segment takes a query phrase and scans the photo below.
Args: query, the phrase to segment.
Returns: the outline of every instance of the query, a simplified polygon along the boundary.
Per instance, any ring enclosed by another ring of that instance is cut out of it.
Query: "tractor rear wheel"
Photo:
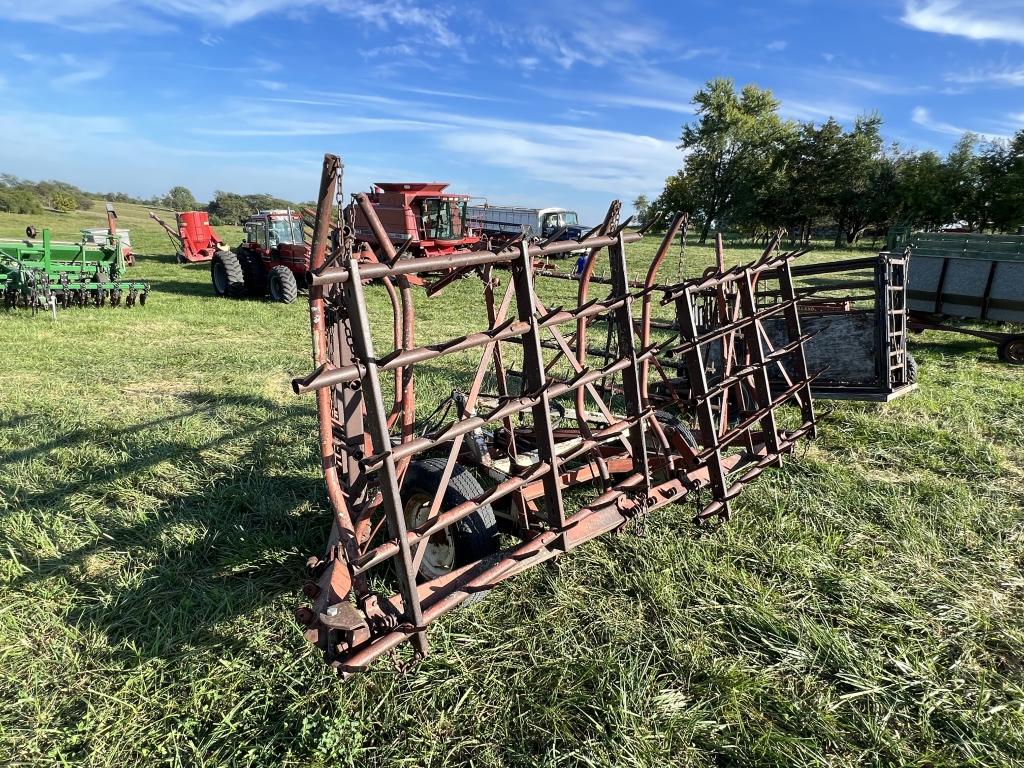
[[[277,265],[270,270],[268,281],[270,296],[275,301],[287,304],[294,302],[298,294],[298,287],[294,274],[285,266]]]
[[[245,295],[244,273],[238,258],[235,254],[229,251],[219,251],[214,255],[211,265],[211,276],[214,290],[217,296],[232,298],[240,298]]]
[[[239,249],[238,257],[242,268],[246,291],[250,297],[262,297],[266,295],[268,284],[268,273],[260,255],[247,249]]]

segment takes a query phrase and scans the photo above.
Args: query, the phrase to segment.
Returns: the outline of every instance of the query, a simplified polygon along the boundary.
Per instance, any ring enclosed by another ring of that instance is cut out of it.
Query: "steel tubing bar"
[[[541,344],[541,333],[536,314],[535,294],[529,246],[524,242],[520,244],[520,260],[511,267],[519,320],[528,324],[528,330],[523,336],[523,361],[525,384],[529,391],[539,393],[531,407],[534,425],[534,435],[540,460],[552,467],[552,472],[546,473],[542,479],[545,489],[545,501],[548,511],[548,523],[554,527],[563,526],[565,519],[565,509],[558,477],[559,458],[557,454],[551,423],[550,395]]]
[[[492,422],[532,408],[537,404],[540,394],[519,396],[510,400],[484,415],[454,421],[438,433],[399,444],[393,448],[389,452],[396,460],[417,454],[453,439],[460,434],[465,434]],[[617,360],[613,363],[600,369],[585,369],[582,374],[566,381],[550,382],[547,390],[549,399],[553,399],[619,371],[629,364],[626,360]],[[381,461],[366,461],[365,466],[366,471],[377,471],[381,466]],[[653,354],[653,350],[642,354]]]
[[[416,572],[413,566],[413,555],[406,537],[406,526],[397,473],[396,460],[390,453],[391,442],[385,414],[381,407],[383,402],[368,318],[365,312],[366,305],[357,261],[352,261],[350,267],[354,278],[344,286],[346,307],[353,322],[352,332],[354,350],[363,360],[367,370],[363,383],[368,392],[365,403],[368,419],[367,430],[370,435],[374,450],[383,455],[382,474],[379,479],[390,536],[399,541],[401,556],[396,566],[408,618],[419,628],[423,625],[422,610],[416,589]],[[428,649],[425,631],[418,631],[413,638],[418,654],[425,655]]]
[[[518,256],[518,247],[499,251],[472,251],[443,256],[420,257],[401,259],[396,264],[371,263],[364,266],[360,273],[363,280],[371,280],[383,277],[442,271],[464,267],[504,264],[511,264]],[[585,249],[595,250],[609,246],[617,241],[617,236],[603,235],[584,241],[561,241],[545,245],[528,245],[528,252],[531,259],[560,254]],[[351,279],[351,269],[342,266],[327,268],[311,275],[311,285],[323,285],[343,283]],[[639,241],[643,236],[638,233],[622,233],[627,243]]]
[[[514,317],[494,328],[460,337],[437,344],[396,350],[380,358],[377,363],[379,371],[388,371],[426,361],[448,354],[480,347],[493,342],[514,341],[529,331],[529,324]],[[292,379],[293,392],[301,394],[362,379],[365,374],[365,367],[360,361],[344,367],[321,366],[305,377]],[[590,317],[618,308],[626,302],[628,298],[614,297],[604,300],[595,300],[573,311],[558,309],[538,318],[538,326],[544,329]]]

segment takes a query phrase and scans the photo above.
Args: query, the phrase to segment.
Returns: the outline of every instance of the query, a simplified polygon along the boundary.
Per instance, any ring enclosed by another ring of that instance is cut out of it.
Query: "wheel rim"
[[[276,274],[270,277],[270,283],[269,287],[271,296],[275,301],[280,299],[281,291],[280,280]]]
[[[1024,339],[1013,341],[1006,345],[1004,352],[1007,361],[1015,365],[1024,365]]]
[[[216,291],[221,294],[226,293],[227,283],[227,278],[226,271],[222,263],[219,262],[214,265],[213,272],[213,280]]]
[[[455,562],[455,546],[454,539],[449,529],[445,529],[432,535],[425,546],[425,550],[418,573],[424,578],[430,580],[447,574],[453,569]],[[407,528],[411,529],[422,525],[427,522],[432,501],[431,497],[423,493],[416,493],[404,503],[404,512]]]

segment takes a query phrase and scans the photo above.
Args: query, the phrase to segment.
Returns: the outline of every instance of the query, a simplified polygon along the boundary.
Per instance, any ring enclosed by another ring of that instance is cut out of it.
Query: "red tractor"
[[[251,215],[244,223],[245,239],[234,252],[221,250],[214,255],[211,265],[211,276],[215,293],[219,296],[237,298],[246,296],[261,297],[269,293],[272,300],[289,304],[296,299],[300,285],[305,288],[308,283],[310,248],[304,241],[303,222],[299,213],[291,210],[267,210]]]

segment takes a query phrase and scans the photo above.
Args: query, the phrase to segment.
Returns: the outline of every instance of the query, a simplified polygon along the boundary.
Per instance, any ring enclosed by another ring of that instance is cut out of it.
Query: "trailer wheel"
[[[244,275],[237,256],[230,251],[219,251],[214,255],[211,265],[211,276],[214,290],[217,296],[232,298],[241,298],[245,293]]]
[[[429,580],[442,576],[459,567],[479,560],[497,552],[499,547],[498,530],[492,506],[484,504],[468,516],[432,536],[428,542],[418,573],[420,580]],[[446,462],[444,458],[434,458],[411,463],[405,476],[402,491],[403,510],[407,527],[411,529],[426,522],[433,497],[440,485]],[[484,492],[474,476],[463,467],[456,464],[441,503],[441,512],[446,511]],[[468,602],[475,602],[484,597],[485,593],[471,595]]]
[[[998,356],[1001,361],[1013,365],[1024,365],[1024,335],[1009,336],[1001,342],[998,349]]]
[[[285,266],[278,265],[272,268],[269,273],[268,283],[270,296],[275,301],[286,304],[294,302],[298,294],[298,287],[293,273]]]
[[[906,355],[906,380],[908,384],[916,384],[918,381],[918,364],[913,355],[908,352]]]
[[[242,268],[244,282],[248,296],[260,298],[266,295],[268,284],[268,273],[260,255],[247,249],[239,249],[239,261]]]

